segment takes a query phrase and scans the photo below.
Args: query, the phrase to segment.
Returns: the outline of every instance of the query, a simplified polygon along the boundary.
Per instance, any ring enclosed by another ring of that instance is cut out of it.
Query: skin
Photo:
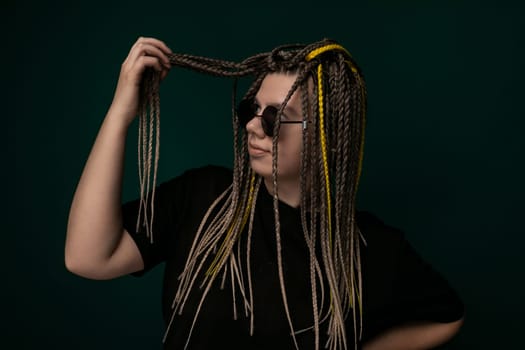
[[[300,164],[302,145],[302,124],[281,124],[278,141],[278,162],[277,175],[279,187],[278,192],[280,200],[294,207],[298,207],[300,202]],[[254,117],[246,126],[248,137],[248,150],[250,157],[250,164],[253,170],[264,178],[264,182],[269,192],[273,194],[272,165],[272,137],[265,135],[260,118]],[[261,113],[266,106],[280,107],[296,78],[296,74],[274,73],[268,75],[263,81],[259,90],[255,97],[255,101],[259,107],[257,113]],[[283,120],[303,121],[300,91],[296,91],[290,99],[284,111]]]
[[[114,278],[144,269],[143,260],[135,243],[127,231],[122,227],[121,208],[121,197],[126,139],[130,125],[137,115],[140,85],[143,73],[147,67],[161,72],[161,77],[165,78],[170,69],[168,55],[171,51],[164,42],[153,38],[140,37],[131,48],[128,55],[122,64],[118,81],[113,100],[96,138],[76,189],[70,208],[65,247],[65,265],[68,270],[83,277],[102,280]]]
[[[430,322],[414,323],[399,326],[388,330],[363,345],[363,350],[416,350],[431,349],[447,342],[457,333],[463,324],[464,320],[462,317],[460,320],[448,323],[434,323]]]
[[[70,209],[65,248],[65,266],[73,273],[90,279],[111,279],[144,269],[143,260],[134,241],[122,226],[121,211],[121,196],[126,138],[129,126],[137,115],[139,87],[144,70],[149,67],[161,72],[161,77],[165,78],[171,68],[167,55],[172,52],[161,40],[140,37],[132,47],[122,66],[113,101],[100,129],[81,176]],[[365,350],[412,349],[428,349],[449,340],[460,329],[463,319],[455,322],[442,324],[431,323],[403,325],[387,331],[364,345]],[[279,136],[279,165],[278,169],[279,193],[281,200],[293,206],[298,206],[300,202],[299,172],[302,131],[301,124],[282,124]],[[269,191],[273,193],[271,176],[272,162],[271,155],[272,139],[264,135],[259,118],[254,118],[247,125],[248,138],[252,145],[250,160],[252,168],[262,176]],[[280,105],[294,80],[294,75],[275,74],[266,78],[257,96],[261,109],[270,104]],[[300,112],[300,94],[295,94],[288,104]],[[302,116],[288,113],[288,117],[301,120]]]

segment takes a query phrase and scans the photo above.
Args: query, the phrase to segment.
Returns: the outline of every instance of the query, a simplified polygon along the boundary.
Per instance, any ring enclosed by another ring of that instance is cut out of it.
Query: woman
[[[72,272],[92,279],[108,279],[131,273],[139,275],[161,262],[166,262],[163,295],[163,309],[167,328],[164,339],[165,349],[203,349],[228,347],[254,349],[276,348],[280,349],[301,348],[426,349],[447,341],[460,329],[464,306],[446,281],[416,254],[399,231],[384,224],[372,214],[355,210],[355,200],[362,162],[366,108],[366,90],[361,71],[349,53],[336,42],[325,40],[309,45],[287,45],[249,58],[239,63],[173,53],[163,42],[153,38],[139,38],[123,63],[114,99],[96,140],[77,188],[71,208],[66,243],[66,266]],[[157,165],[158,147],[153,160],[152,137],[158,134],[158,85],[173,65],[223,77],[254,77],[253,83],[237,106],[235,86],[233,96],[234,161],[233,170],[210,166],[191,170],[155,188],[156,170],[153,175],[152,192],[150,168]],[[126,133],[136,114],[141,114],[140,132],[141,198],[121,205],[122,168]]]

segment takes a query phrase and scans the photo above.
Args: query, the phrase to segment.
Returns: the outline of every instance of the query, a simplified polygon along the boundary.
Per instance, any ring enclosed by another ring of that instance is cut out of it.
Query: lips
[[[249,143],[248,146],[248,151],[250,155],[255,156],[262,155],[270,152],[258,146],[251,143]]]

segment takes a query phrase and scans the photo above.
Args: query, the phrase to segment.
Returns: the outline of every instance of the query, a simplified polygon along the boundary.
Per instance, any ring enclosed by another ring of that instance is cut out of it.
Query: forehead
[[[279,73],[271,73],[265,77],[256,95],[257,100],[261,103],[268,105],[280,105],[284,100],[289,92],[297,77],[297,74]],[[300,88],[294,92],[288,104],[300,103]]]

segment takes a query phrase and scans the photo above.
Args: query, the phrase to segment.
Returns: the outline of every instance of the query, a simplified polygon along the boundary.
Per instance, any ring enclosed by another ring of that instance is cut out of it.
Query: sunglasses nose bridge
[[[238,116],[240,125],[245,129],[249,129],[249,125],[256,117],[260,119],[260,126],[259,126],[265,135],[272,137],[275,118],[277,112],[276,108],[272,106],[268,106],[263,110],[261,114],[257,114],[256,109],[253,104],[249,104],[245,102],[241,102],[238,109]]]

